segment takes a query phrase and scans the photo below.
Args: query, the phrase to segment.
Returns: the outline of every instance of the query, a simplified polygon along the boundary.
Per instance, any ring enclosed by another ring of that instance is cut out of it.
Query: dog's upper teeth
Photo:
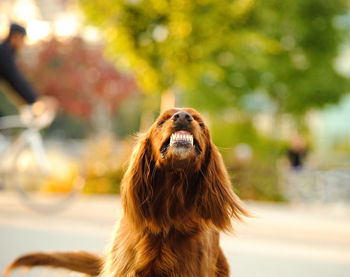
[[[193,136],[190,134],[183,134],[173,133],[170,138],[170,146],[174,145],[172,144],[179,141],[186,141],[192,144],[190,145],[193,145]]]

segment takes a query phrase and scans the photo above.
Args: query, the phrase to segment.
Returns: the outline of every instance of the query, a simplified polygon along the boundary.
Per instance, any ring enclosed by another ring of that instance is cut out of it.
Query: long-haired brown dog
[[[109,250],[104,258],[84,252],[34,253],[20,257],[9,266],[7,273],[14,268],[22,266],[49,266],[66,268],[93,276],[110,277],[147,277],[167,276],[180,277],[229,276],[229,266],[219,244],[219,232],[232,230],[231,219],[239,219],[247,213],[232,190],[228,176],[220,154],[211,140],[208,129],[199,113],[192,109],[183,109],[169,109],[161,115],[146,134],[141,137],[133,153],[129,166],[122,182],[122,190],[123,216],[114,234]]]

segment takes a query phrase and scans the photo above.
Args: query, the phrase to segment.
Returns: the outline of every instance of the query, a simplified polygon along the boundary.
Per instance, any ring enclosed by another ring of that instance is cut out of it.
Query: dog
[[[85,252],[32,253],[18,258],[6,269],[6,276],[12,269],[23,266],[44,266],[61,267],[93,276],[108,277],[219,277],[229,276],[229,265],[219,244],[219,231],[233,231],[231,219],[241,220],[243,216],[250,216],[233,190],[221,156],[211,139],[209,130],[198,112],[190,108],[173,108],[162,113],[146,134],[141,136],[134,150],[127,170],[122,181],[121,190],[123,215],[115,231],[106,255],[101,257]]]

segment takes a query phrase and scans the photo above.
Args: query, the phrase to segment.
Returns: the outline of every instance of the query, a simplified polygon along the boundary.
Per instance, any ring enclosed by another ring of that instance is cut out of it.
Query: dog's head
[[[211,226],[223,230],[231,229],[230,217],[240,218],[240,214],[247,214],[241,206],[238,197],[233,193],[227,173],[220,154],[211,140],[208,128],[199,113],[193,109],[187,108],[173,108],[162,113],[148,132],[141,137],[133,153],[129,167],[124,177],[122,185],[122,194],[125,212],[137,226],[146,227],[155,232],[168,231],[172,228],[197,230],[202,226]]]
[[[152,149],[153,157],[156,162],[156,166],[160,168],[167,168],[171,170],[182,170],[186,168],[193,170],[199,170],[208,146],[210,143],[210,138],[208,129],[199,113],[193,109],[187,108],[182,109],[176,108],[165,111],[156,121],[148,133],[148,137],[150,140]]]

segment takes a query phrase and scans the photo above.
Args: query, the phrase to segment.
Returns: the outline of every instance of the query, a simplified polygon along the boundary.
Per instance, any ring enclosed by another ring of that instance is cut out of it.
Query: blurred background
[[[168,107],[193,107],[203,115],[211,131],[212,137],[224,158],[236,193],[273,222],[267,230],[277,230],[280,222],[289,222],[284,232],[292,232],[299,223],[301,234],[310,234],[299,241],[301,246],[307,243],[321,245],[329,235],[337,238],[332,258],[326,255],[322,261],[336,261],[328,268],[319,268],[321,262],[317,259],[310,263],[304,261],[291,268],[291,276],[324,276],[346,276],[350,269],[350,248],[350,99],[349,88],[350,66],[350,2],[346,0],[232,0],[49,0],[0,0],[0,39],[6,39],[10,22],[19,23],[27,28],[26,46],[17,59],[20,69],[40,95],[54,96],[59,104],[59,111],[53,123],[41,132],[48,155],[57,162],[54,169],[58,172],[45,181],[45,191],[64,192],[77,174],[77,165],[84,168],[82,197],[94,197],[98,193],[111,200],[109,194],[117,194],[137,132],[146,131],[161,111]],[[19,102],[5,83],[0,82],[0,116],[17,115]],[[21,131],[18,127],[0,132],[0,147],[4,152]],[[4,203],[11,203],[13,186],[9,185],[2,191]],[[3,216],[31,213],[20,208],[13,213],[7,210],[10,205],[3,204]],[[295,238],[287,237],[286,242],[274,254],[285,251]],[[242,270],[241,276],[259,276],[259,273]],[[318,242],[312,241],[314,233],[323,231]],[[269,251],[255,254],[265,258]],[[269,272],[260,276],[279,276]],[[300,266],[307,271],[292,271]],[[301,221],[295,220],[299,216],[306,216]],[[328,221],[322,223],[321,213]],[[268,232],[271,239],[276,235]],[[252,237],[261,235],[253,232]]]

